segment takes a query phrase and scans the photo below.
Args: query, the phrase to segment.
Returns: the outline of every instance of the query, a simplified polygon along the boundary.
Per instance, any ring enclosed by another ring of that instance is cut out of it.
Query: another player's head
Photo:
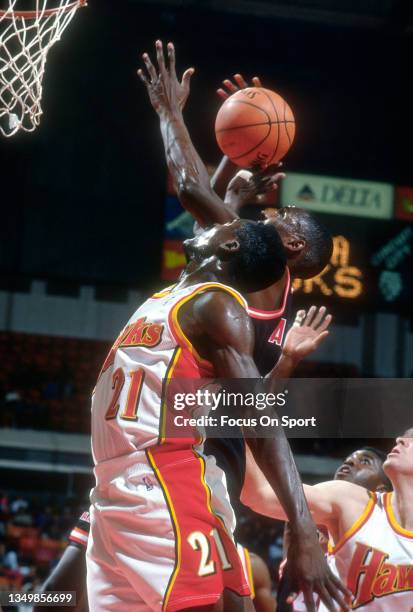
[[[288,266],[294,277],[302,279],[311,278],[321,273],[330,260],[333,249],[332,237],[325,227],[309,212],[303,209],[292,206],[288,206],[278,209],[267,209],[263,211],[268,223],[274,225],[284,245]]]
[[[285,270],[286,258],[283,244],[274,226],[256,222],[238,219],[224,225],[216,225],[191,239],[184,242],[184,247],[189,263],[186,269],[190,272],[207,267],[222,281],[244,292],[252,292],[261,290],[280,280]]]
[[[377,491],[392,490],[391,482],[384,472],[383,465],[386,459],[386,454],[381,450],[371,447],[365,447],[355,451],[349,455],[335,473],[334,480],[344,480],[363,487],[372,491]]]
[[[406,476],[413,485],[413,428],[410,428],[401,436],[396,439],[396,443],[394,447],[388,455],[383,467],[386,474],[395,487],[400,478],[406,479]]]

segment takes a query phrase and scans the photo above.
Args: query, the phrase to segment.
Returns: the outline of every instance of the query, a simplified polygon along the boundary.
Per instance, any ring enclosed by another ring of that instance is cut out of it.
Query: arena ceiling
[[[138,0],[146,4],[159,4],[183,8],[197,8],[221,12],[228,12],[273,18],[304,21],[329,24],[377,28],[384,27],[395,28],[401,32],[413,34],[413,2],[409,0],[252,0]]]

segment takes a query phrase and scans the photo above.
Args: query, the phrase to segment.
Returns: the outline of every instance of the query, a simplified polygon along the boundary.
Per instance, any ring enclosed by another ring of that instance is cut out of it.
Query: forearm
[[[225,223],[233,220],[237,215],[227,208],[211,188],[209,176],[205,166],[194,147],[180,111],[160,114],[160,127],[165,150],[167,164],[177,191],[178,196],[184,208],[188,210],[202,227],[217,223]]]
[[[224,199],[227,187],[234,174],[237,167],[235,165],[227,156],[223,156],[218,166],[211,179],[211,186],[220,198]]]
[[[270,438],[249,438],[248,443],[255,461],[263,474],[268,484],[259,488],[256,495],[258,501],[252,504],[255,510],[273,518],[289,520],[293,530],[297,532],[306,528],[308,533],[308,526],[312,521],[310,512],[307,505],[300,477],[293,458],[288,441],[281,426],[276,426],[273,431],[274,435]],[[250,501],[254,494],[250,493]]]

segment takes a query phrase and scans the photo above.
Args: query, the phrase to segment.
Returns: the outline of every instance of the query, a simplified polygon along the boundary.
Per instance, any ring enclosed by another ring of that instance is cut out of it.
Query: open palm
[[[283,349],[283,353],[298,361],[314,351],[329,334],[328,328],[332,320],[332,316],[329,314],[324,306],[319,308],[312,306],[308,311],[302,310],[298,311],[293,325],[286,336]]]

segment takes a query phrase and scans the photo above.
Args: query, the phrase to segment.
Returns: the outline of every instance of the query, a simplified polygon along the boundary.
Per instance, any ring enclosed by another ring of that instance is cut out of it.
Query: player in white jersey
[[[252,610],[248,586],[231,534],[233,515],[226,491],[225,476],[212,458],[203,456],[199,438],[168,438],[168,393],[173,379],[226,378],[259,378],[252,356],[255,339],[244,299],[231,285],[243,290],[259,290],[275,281],[286,270],[283,247],[274,227],[238,220],[230,224],[216,227],[185,243],[189,262],[177,285],[149,299],[135,312],[103,364],[92,401],[92,445],[95,464],[96,485],[91,494],[91,530],[87,554],[89,608],[95,612],[199,609],[205,612]],[[289,518],[296,527],[296,571],[305,587],[311,585],[341,601],[339,581],[328,570],[317,541],[316,532],[305,502],[301,484],[282,427],[274,427],[274,438],[251,442],[255,459],[283,500]],[[312,351],[326,335],[330,318],[314,312],[290,332],[282,357],[271,376],[287,377],[301,357]]]
[[[331,565],[352,592],[352,609],[371,612],[411,612],[413,604],[413,429],[396,439],[396,444],[382,466],[393,486],[393,492],[370,492],[355,484],[338,480],[326,482],[313,486],[304,486],[306,498],[315,521],[327,527],[329,532],[329,555]],[[247,475],[249,486],[244,487],[242,501],[253,509],[274,518],[282,519],[286,517],[276,497],[266,484],[259,469],[256,465]],[[318,609],[324,611],[325,607],[321,602]]]

